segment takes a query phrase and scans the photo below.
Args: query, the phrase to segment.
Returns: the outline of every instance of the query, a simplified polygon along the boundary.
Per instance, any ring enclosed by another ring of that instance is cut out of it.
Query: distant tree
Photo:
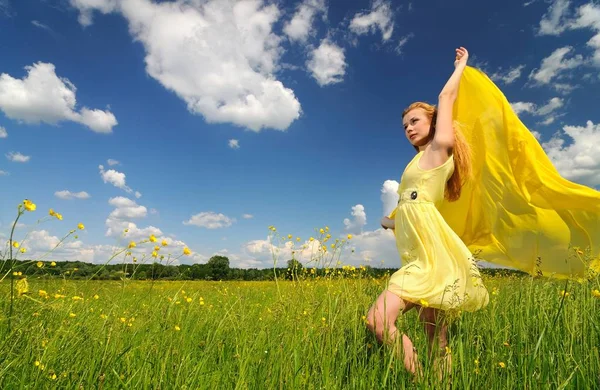
[[[209,274],[213,280],[222,280],[226,279],[230,270],[229,261],[228,257],[217,255],[212,257],[211,257],[207,263]]]

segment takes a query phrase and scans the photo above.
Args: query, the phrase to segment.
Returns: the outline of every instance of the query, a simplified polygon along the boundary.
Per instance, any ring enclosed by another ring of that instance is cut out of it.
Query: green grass
[[[428,371],[428,383],[414,384],[399,359],[395,359],[390,348],[378,345],[374,337],[366,331],[363,316],[384,287],[386,282],[357,277],[343,280],[307,279],[301,282],[183,282],[29,280],[29,294],[16,297],[10,334],[8,328],[10,280],[0,282],[0,388],[83,388],[274,389],[328,389],[441,388],[433,384],[434,376]],[[566,296],[561,295],[565,282],[542,278],[485,278],[490,294],[490,304],[480,312],[463,314],[451,327],[452,379],[454,387],[467,389],[546,388],[592,389],[600,387],[600,299],[593,296],[592,291],[600,288],[598,280],[584,283],[568,282]],[[414,341],[424,365],[425,340],[416,312],[412,311],[400,319],[400,325]],[[48,298],[40,296],[39,289],[48,292]]]

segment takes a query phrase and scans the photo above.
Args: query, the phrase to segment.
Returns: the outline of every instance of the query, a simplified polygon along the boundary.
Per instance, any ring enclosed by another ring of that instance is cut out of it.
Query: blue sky
[[[400,266],[391,231],[382,231],[378,220],[394,206],[399,176],[415,153],[402,133],[400,112],[417,99],[433,103],[453,69],[454,49],[463,45],[470,51],[470,64],[484,70],[497,83],[529,129],[534,133],[561,174],[572,181],[600,188],[600,129],[597,109],[600,61],[600,6],[592,2],[542,1],[483,2],[479,1],[345,1],[338,0],[266,1],[184,0],[158,2],[151,0],[0,0],[0,180],[1,184],[0,231],[6,238],[18,203],[29,197],[39,206],[35,214],[27,214],[17,231],[17,238],[28,236],[31,257],[41,254],[80,221],[87,229],[51,256],[58,260],[105,261],[115,246],[153,233],[170,241],[173,254],[188,246],[195,253],[180,262],[204,262],[214,254],[227,254],[233,267],[272,267],[268,226],[275,225],[280,233],[302,238],[297,247],[316,234],[313,229],[328,226],[334,239],[352,233],[354,253],[345,252],[344,263]],[[35,224],[51,207],[64,215],[64,221],[51,220]],[[283,248],[280,256],[286,260],[292,248]],[[126,226],[131,230],[125,239],[121,233]]]

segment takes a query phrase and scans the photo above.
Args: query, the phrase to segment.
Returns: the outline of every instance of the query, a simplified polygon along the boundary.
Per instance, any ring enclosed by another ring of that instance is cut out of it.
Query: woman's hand
[[[395,228],[395,221],[391,219],[386,216],[384,216],[381,220],[381,225],[383,228],[387,230],[388,228],[393,229]]]
[[[465,66],[466,65],[469,55],[467,49],[463,47],[461,47],[456,49],[456,55],[454,65],[456,68],[459,64],[464,63]]]

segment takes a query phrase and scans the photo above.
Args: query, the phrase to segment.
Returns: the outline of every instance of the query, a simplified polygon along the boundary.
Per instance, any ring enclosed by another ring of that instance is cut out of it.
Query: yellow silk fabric
[[[568,181],[559,174],[536,139],[516,115],[502,92],[482,71],[467,66],[461,79],[458,96],[454,106],[454,118],[471,147],[473,178],[463,187],[460,199],[454,202],[443,201],[438,209],[446,221],[472,252],[481,251],[477,257],[484,261],[521,270],[533,274],[560,277],[584,277],[588,275],[589,259],[597,259],[600,254],[600,191]]]

